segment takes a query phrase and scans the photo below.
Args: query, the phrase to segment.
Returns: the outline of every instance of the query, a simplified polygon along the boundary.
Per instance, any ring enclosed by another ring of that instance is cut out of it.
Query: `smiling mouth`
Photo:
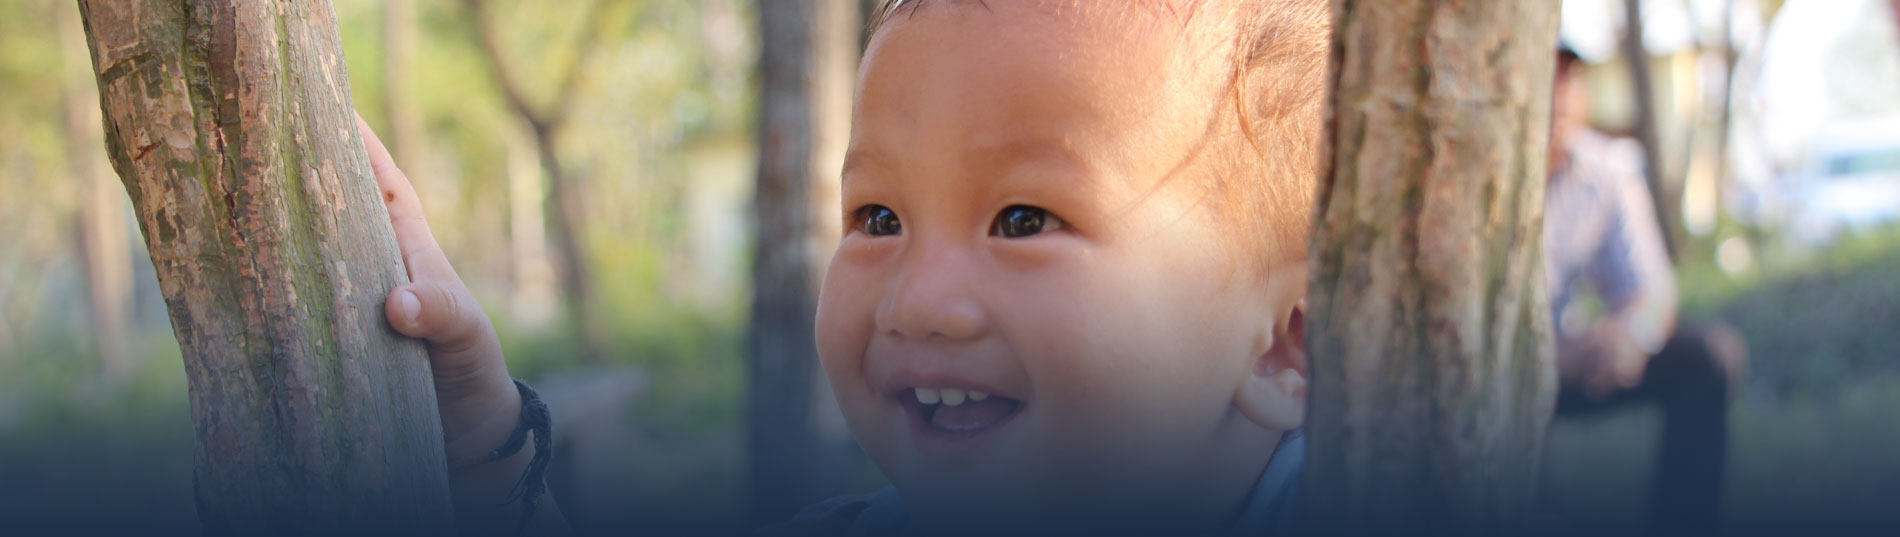
[[[971,438],[996,429],[1011,420],[1023,407],[1022,402],[1004,397],[991,395],[981,392],[950,388],[913,388],[902,392],[897,396],[910,415],[918,433],[936,440],[957,440]]]

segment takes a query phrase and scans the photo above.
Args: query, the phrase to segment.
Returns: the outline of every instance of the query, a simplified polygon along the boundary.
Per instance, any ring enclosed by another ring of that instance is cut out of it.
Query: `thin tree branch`
[[[595,0],[591,5],[586,16],[583,20],[586,25],[584,32],[576,42],[575,51],[556,94],[557,100],[552,104],[548,119],[557,124],[564,122],[571,102],[575,101],[586,66],[597,48],[599,36],[610,17],[606,16],[609,9],[618,3],[611,0]]]
[[[465,0],[464,4],[471,18],[483,60],[487,65],[493,79],[510,108],[537,130],[547,127],[545,117],[537,111],[528,100],[508,68],[507,62],[503,61],[498,38],[488,21],[488,3],[483,0]]]
[[[592,55],[606,20],[605,12],[616,3],[610,0],[593,0],[584,19],[585,29],[576,42],[576,51],[566,67],[554,101],[545,107],[537,107],[529,100],[519,80],[503,59],[499,37],[489,21],[489,3],[485,0],[463,0],[471,18],[481,55],[510,109],[529,123],[530,127],[538,131],[554,131],[565,121],[568,104],[578,91],[587,61]]]

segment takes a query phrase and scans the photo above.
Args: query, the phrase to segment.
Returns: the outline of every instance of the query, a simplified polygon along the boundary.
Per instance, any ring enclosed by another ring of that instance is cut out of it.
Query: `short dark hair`
[[[1567,43],[1560,42],[1557,51],[1557,61],[1556,66],[1558,72],[1562,72],[1582,62],[1581,56]]]

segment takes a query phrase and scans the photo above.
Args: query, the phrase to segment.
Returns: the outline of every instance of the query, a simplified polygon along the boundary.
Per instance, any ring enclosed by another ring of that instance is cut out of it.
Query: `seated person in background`
[[[1723,470],[1727,457],[1727,416],[1730,399],[1746,363],[1744,346],[1731,330],[1717,325],[1676,325],[1676,287],[1644,178],[1638,145],[1593,131],[1586,124],[1587,91],[1579,58],[1568,49],[1559,52],[1553,107],[1545,220],[1545,265],[1557,335],[1557,357],[1561,387],[1557,416],[1582,414],[1637,401],[1659,402],[1665,418],[1652,495],[1651,525],[1658,530],[1702,534],[1716,529]],[[1604,304],[1604,314],[1588,323],[1567,319],[1566,311],[1587,282]]]

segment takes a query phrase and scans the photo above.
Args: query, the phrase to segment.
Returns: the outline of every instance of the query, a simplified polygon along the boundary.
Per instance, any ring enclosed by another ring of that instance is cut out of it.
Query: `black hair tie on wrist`
[[[524,504],[524,512],[517,531],[526,528],[536,511],[538,498],[548,489],[543,477],[552,454],[551,414],[547,406],[530,386],[518,379],[512,379],[522,399],[522,406],[517,426],[503,445],[489,453],[488,460],[496,461],[510,457],[518,453],[525,444],[529,432],[533,432],[536,452],[523,474],[517,481],[503,505],[520,499]]]

